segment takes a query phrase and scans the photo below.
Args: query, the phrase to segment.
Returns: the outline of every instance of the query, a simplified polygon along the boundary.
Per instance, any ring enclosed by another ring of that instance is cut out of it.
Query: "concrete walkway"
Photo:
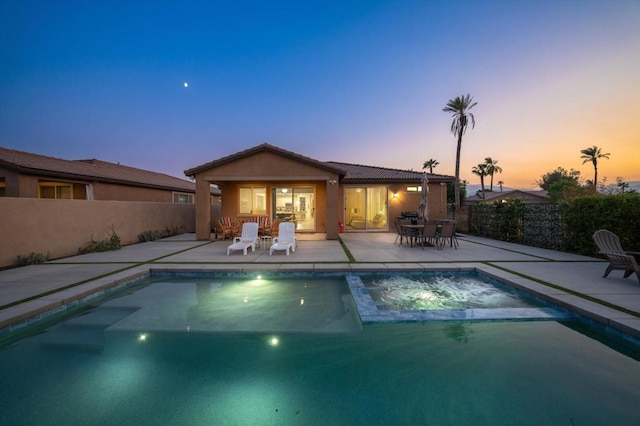
[[[464,235],[459,236],[459,248],[446,247],[442,250],[394,245],[396,235],[392,233],[341,233],[346,252],[339,241],[326,241],[323,235],[300,235],[298,249],[288,257],[281,251],[269,256],[269,251],[260,248],[244,257],[241,251],[225,255],[229,241],[197,241],[192,233],[156,241],[132,245],[113,252],[86,254],[35,265],[0,271],[0,330],[45,312],[59,308],[75,300],[155,270],[222,271],[369,271],[388,270],[465,269],[474,268],[514,283],[573,311],[640,338],[640,284],[634,275],[624,280],[621,271],[615,271],[607,278],[601,278],[607,262],[593,258]]]

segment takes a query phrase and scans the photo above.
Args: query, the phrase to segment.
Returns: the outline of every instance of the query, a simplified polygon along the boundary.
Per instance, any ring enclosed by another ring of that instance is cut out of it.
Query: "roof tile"
[[[116,183],[194,192],[195,188],[195,183],[164,174],[94,159],[80,160],[67,160],[0,147],[0,165],[12,169],[25,173],[37,174],[70,179],[105,181]]]
[[[410,182],[417,182],[421,181],[422,177],[425,172],[419,171],[397,169],[369,166],[331,161],[327,163],[343,169],[348,173],[343,180],[344,183],[359,181]],[[430,182],[447,182],[452,181],[455,177],[439,174],[427,173],[427,177]]]

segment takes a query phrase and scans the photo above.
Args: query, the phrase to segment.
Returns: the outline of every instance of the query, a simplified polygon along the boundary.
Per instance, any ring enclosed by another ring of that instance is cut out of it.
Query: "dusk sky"
[[[559,166],[581,170],[584,179],[593,179],[593,165],[581,163],[580,150],[595,145],[611,156],[599,162],[599,176],[613,183],[618,176],[627,181],[640,181],[640,0],[375,1],[196,1],[0,0],[0,146],[67,159],[96,158],[185,178],[184,170],[265,142],[323,161],[336,161],[395,168],[420,170],[424,161],[433,158],[440,162],[433,172],[454,175],[456,139],[450,132],[451,116],[441,110],[455,96],[470,94],[479,103],[473,110],[477,125],[463,137],[460,177],[478,185],[480,181],[470,170],[490,155],[504,171],[494,179],[508,187],[535,188],[535,180]]]

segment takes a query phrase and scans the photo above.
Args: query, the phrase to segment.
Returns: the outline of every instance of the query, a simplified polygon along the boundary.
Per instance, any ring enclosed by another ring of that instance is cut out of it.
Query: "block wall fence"
[[[49,254],[52,259],[76,255],[80,247],[86,247],[92,240],[100,241],[110,236],[112,228],[121,239],[122,246],[138,242],[138,234],[148,230],[163,230],[176,227],[183,233],[195,233],[195,205],[154,202],[73,200],[61,200],[5,197],[0,199],[0,268],[15,265],[18,256],[25,256],[31,253]]]

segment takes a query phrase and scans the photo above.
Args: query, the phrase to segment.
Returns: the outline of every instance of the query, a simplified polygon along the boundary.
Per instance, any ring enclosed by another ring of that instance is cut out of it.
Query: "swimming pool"
[[[558,321],[484,322],[461,321],[371,324],[360,325],[346,279],[330,285],[323,277],[302,277],[308,287],[293,286],[287,279],[248,281],[237,287],[223,277],[169,276],[152,278],[150,285],[142,284],[46,329],[38,330],[0,350],[0,404],[6,424],[261,424],[387,424],[639,424],[640,415],[634,407],[640,398],[640,353],[637,348],[612,349],[613,342],[597,338],[576,319]],[[271,310],[279,315],[265,315]]]

